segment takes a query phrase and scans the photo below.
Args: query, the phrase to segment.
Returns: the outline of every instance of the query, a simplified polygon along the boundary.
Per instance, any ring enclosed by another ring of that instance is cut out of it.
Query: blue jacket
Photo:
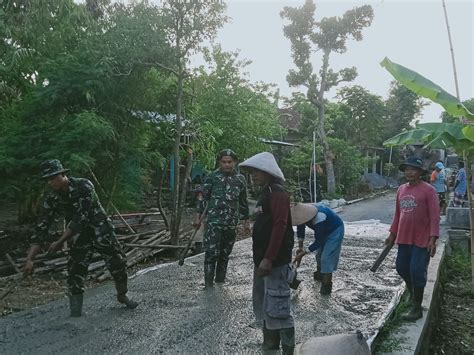
[[[343,224],[342,219],[331,209],[323,204],[317,203],[315,205],[318,209],[318,213],[316,217],[304,224],[297,226],[297,236],[299,240],[304,240],[305,236],[305,228],[306,226],[314,230],[314,235],[315,241],[307,248],[312,252],[324,246],[326,242],[329,235]]]

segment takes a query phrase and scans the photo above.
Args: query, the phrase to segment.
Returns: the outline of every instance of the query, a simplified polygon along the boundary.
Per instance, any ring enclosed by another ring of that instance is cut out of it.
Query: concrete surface
[[[448,207],[446,211],[446,221],[449,226],[454,229],[463,229],[470,230],[469,213],[469,208],[457,207]]]
[[[79,319],[68,318],[68,308],[66,298],[32,310],[11,315],[0,319],[0,354],[78,354],[94,354],[195,353],[239,353],[259,352],[262,339],[261,330],[248,327],[254,321],[251,306],[251,286],[252,280],[251,241],[247,239],[236,244],[230,263],[229,282],[210,291],[202,290],[202,254],[186,260],[183,268],[174,263],[166,264],[140,272],[130,283],[131,295],[142,302],[136,310],[128,310],[116,303],[112,285],[108,284],[86,293],[84,308],[86,315]],[[292,293],[292,301],[296,323],[296,341],[301,342],[309,337],[350,332],[361,330],[368,338],[374,337],[402,290],[401,281],[394,268],[395,251],[391,252],[376,274],[367,270],[381,250],[383,241],[388,233],[388,225],[374,221],[366,222],[348,223],[339,269],[334,276],[333,294],[329,297],[319,295],[319,285],[311,279],[316,264],[313,257],[305,256],[298,277],[303,280],[298,290]],[[376,200],[365,201],[345,209],[346,220],[355,220],[375,218],[390,222],[394,204],[394,195],[389,195]]]

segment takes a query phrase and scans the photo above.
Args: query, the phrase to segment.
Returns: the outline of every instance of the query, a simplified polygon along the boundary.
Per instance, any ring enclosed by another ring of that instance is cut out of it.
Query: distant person
[[[52,190],[44,200],[41,219],[30,241],[31,245],[23,271],[26,275],[34,273],[34,259],[47,239],[49,228],[58,214],[65,214],[66,228],[59,240],[50,244],[48,252],[53,253],[61,249],[67,240],[70,244],[67,271],[67,284],[69,294],[71,317],[80,317],[82,313],[84,284],[88,271],[88,267],[95,251],[101,255],[115,282],[118,302],[125,304],[129,308],[136,308],[138,303],[130,299],[126,295],[128,289],[127,285],[126,258],[116,237],[112,223],[108,217],[99,200],[92,183],[88,179],[69,177],[65,174],[70,170],[64,169],[59,159],[47,160],[41,164],[42,178],[46,180]]]
[[[320,293],[323,295],[329,295],[332,291],[332,273],[337,270],[344,234],[344,224],[342,220],[333,210],[321,203],[310,204],[297,204],[292,209],[292,218],[293,224],[297,226],[298,248],[296,253],[295,261],[298,265],[306,254],[315,252],[317,268],[313,275],[315,281],[321,281]],[[305,230],[307,226],[314,231],[314,242],[308,247],[304,248]]]
[[[397,192],[395,214],[390,229],[390,234],[384,244],[398,243],[398,251],[396,261],[396,268],[398,273],[406,283],[406,287],[411,296],[412,303],[409,312],[403,315],[404,320],[414,321],[422,317],[422,304],[424,289],[427,282],[427,271],[430,258],[434,256],[436,251],[436,243],[439,236],[439,201],[434,187],[421,180],[421,176],[426,173],[421,159],[416,157],[410,157],[398,167],[404,173],[407,183],[400,186]]]
[[[446,204],[446,176],[444,167],[443,163],[439,161],[435,164],[435,168],[432,173],[430,181],[433,186],[438,194],[439,204],[440,210],[443,215],[445,214]]]
[[[459,169],[456,175],[454,186],[454,198],[453,203],[455,207],[462,207],[464,202],[467,190],[467,182],[466,173],[463,162],[459,162]]]
[[[236,228],[239,220],[244,220],[244,232],[250,234],[250,226],[245,177],[235,170],[238,155],[230,149],[224,149],[218,155],[219,168],[205,177],[203,184],[203,197],[198,206],[193,224],[195,228],[201,228],[201,218],[207,205],[207,213],[203,243],[205,251],[204,264],[204,272],[205,288],[212,288],[215,283],[225,283],[228,263],[236,238]]]
[[[252,236],[254,270],[252,299],[254,312],[257,322],[263,321],[263,350],[279,350],[281,341],[283,354],[293,354],[295,345],[295,329],[290,304],[290,287],[288,283],[294,238],[290,210],[290,196],[283,186],[284,177],[273,155],[267,152],[263,152],[255,155],[239,165],[243,168],[251,170],[252,183],[262,188],[255,208],[256,216]]]

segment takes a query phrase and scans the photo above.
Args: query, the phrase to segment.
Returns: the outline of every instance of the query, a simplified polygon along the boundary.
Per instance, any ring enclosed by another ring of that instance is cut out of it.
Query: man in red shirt
[[[284,177],[272,153],[264,152],[256,155],[239,164],[241,168],[250,169],[253,184],[262,187],[258,201],[255,208],[255,220],[252,236],[254,269],[253,290],[252,296],[254,312],[258,323],[263,322],[263,350],[279,350],[281,342],[283,355],[293,354],[295,345],[295,333],[294,322],[291,312],[290,287],[288,283],[294,238],[290,212],[290,196],[283,186]]]
[[[400,186],[397,193],[395,215],[390,230],[390,234],[384,243],[389,244],[398,243],[398,252],[396,262],[397,273],[402,277],[411,296],[412,305],[408,313],[403,316],[405,320],[414,321],[422,317],[422,302],[424,289],[427,281],[427,270],[430,257],[434,257],[436,250],[436,244],[439,234],[439,201],[435,189],[429,184],[421,180],[421,176],[426,173],[421,159],[416,157],[410,157],[398,168],[404,172],[407,183]]]

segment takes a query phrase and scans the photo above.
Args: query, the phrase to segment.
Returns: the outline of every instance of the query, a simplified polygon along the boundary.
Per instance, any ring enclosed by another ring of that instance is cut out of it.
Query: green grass
[[[383,326],[376,338],[374,344],[374,354],[383,353],[388,353],[394,351],[398,351],[403,350],[402,343],[403,339],[399,338],[396,339],[392,338],[393,332],[404,322],[402,319],[402,315],[408,311],[410,304],[408,297],[408,292],[405,292],[401,299],[399,303]]]

